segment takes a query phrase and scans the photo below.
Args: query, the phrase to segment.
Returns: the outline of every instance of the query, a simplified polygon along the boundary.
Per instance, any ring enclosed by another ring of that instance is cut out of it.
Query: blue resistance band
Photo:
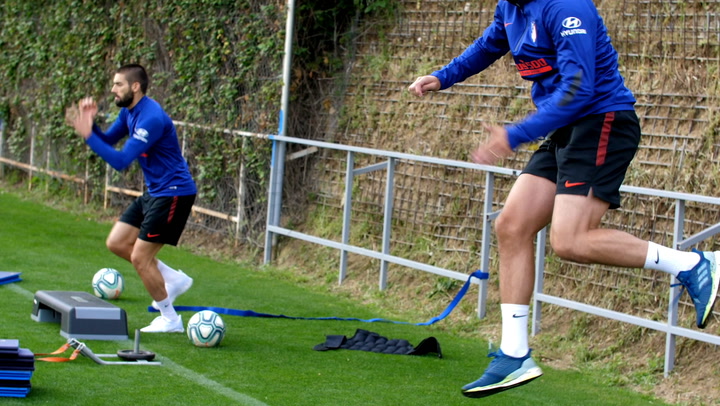
[[[468,279],[444,311],[438,316],[432,318],[426,322],[420,323],[399,322],[380,318],[369,319],[330,317],[301,317],[260,313],[255,312],[251,310],[242,310],[208,306],[174,306],[175,311],[192,311],[197,312],[207,310],[224,315],[247,317],[277,318],[303,320],[331,320],[342,321],[379,322],[424,326],[433,324],[443,319],[449,315],[466,293],[470,285],[471,279],[474,277],[481,280],[489,279],[489,274],[478,270],[468,276]],[[148,312],[159,312],[151,306],[150,306],[148,308]]]

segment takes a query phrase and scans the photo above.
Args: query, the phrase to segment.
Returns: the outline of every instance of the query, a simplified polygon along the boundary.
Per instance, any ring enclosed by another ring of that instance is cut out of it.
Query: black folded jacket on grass
[[[441,348],[439,343],[435,337],[430,337],[423,340],[419,343],[417,347],[413,347],[407,340],[401,339],[391,339],[381,336],[377,333],[361,329],[357,329],[354,335],[349,339],[343,335],[327,335],[324,343],[316,345],[313,349],[317,351],[326,351],[330,350],[343,349],[365,351],[388,354],[405,355],[424,355],[433,353],[437,354],[438,358],[442,358]]]

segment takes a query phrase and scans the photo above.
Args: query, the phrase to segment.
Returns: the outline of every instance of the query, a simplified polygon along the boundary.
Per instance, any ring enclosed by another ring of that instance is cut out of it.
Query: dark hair
[[[126,64],[117,69],[116,73],[124,74],[128,82],[131,85],[136,82],[140,83],[141,90],[144,95],[147,91],[149,82],[149,78],[147,73],[143,66],[136,64]]]

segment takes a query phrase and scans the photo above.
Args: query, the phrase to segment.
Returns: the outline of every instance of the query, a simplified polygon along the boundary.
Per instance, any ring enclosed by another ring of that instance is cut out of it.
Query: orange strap
[[[40,361],[53,362],[67,362],[76,359],[81,350],[82,347],[74,350],[69,358],[57,357],[51,357],[37,358],[36,360]],[[35,353],[34,356],[53,355],[60,354],[64,352],[71,347],[71,343],[66,343],[57,350],[51,353]]]

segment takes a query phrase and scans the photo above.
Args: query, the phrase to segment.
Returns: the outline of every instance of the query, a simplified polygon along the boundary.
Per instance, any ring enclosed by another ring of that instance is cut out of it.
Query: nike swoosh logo
[[[659,250],[656,250],[656,260],[654,261],[656,265],[657,264],[659,263]]]
[[[571,182],[567,180],[565,182],[565,187],[568,188],[574,187],[577,186],[583,185],[587,182]]]
[[[504,27],[506,27],[514,23],[511,23],[513,22],[509,23],[504,23]]]
[[[148,233],[147,236],[149,238],[154,238],[160,236],[160,234],[152,234]]]
[[[529,316],[527,314],[523,315],[512,314],[514,315],[511,317],[516,318],[520,318]]]

